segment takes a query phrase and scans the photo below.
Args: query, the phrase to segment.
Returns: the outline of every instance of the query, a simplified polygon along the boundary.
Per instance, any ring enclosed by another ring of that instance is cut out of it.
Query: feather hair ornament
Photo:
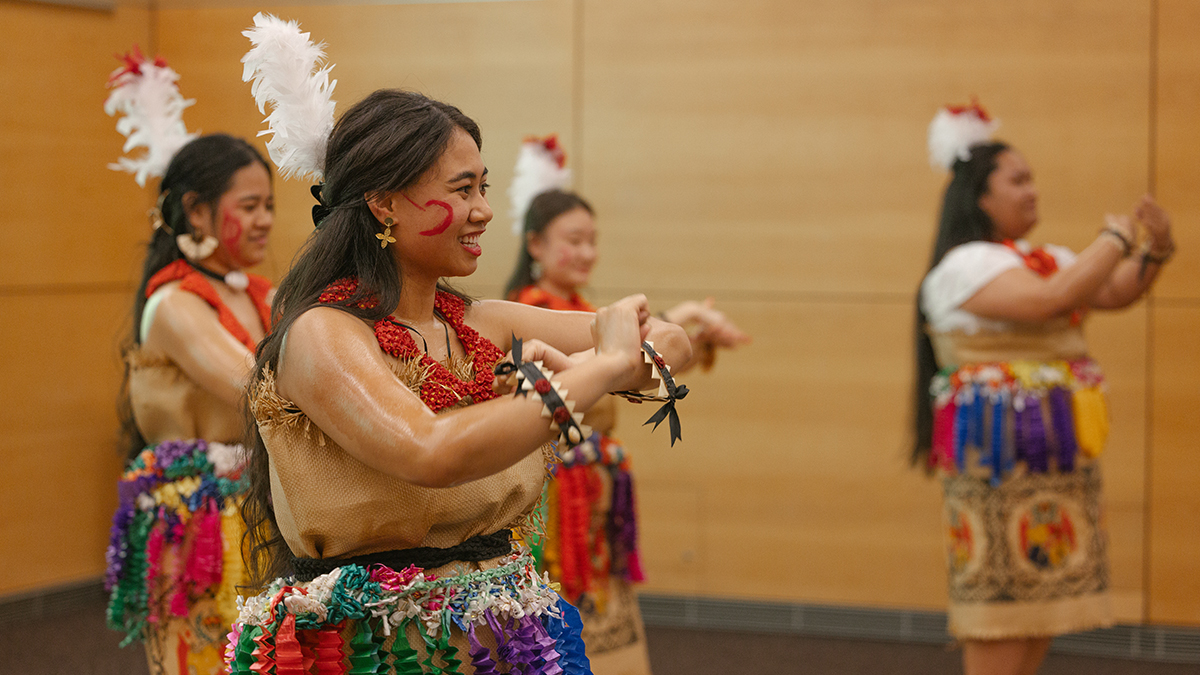
[[[117,162],[109,164],[110,169],[132,173],[139,186],[144,187],[147,179],[162,176],[175,152],[198,135],[188,133],[182,119],[182,111],[196,102],[182,98],[176,83],[180,76],[160,57],[151,62],[145,58],[138,47],[134,45],[132,52],[118,58],[124,61],[124,65],[113,72],[107,83],[113,90],[105,102],[104,109],[110,117],[119,113],[124,116],[117,121],[117,130],[127,138],[121,152],[126,153],[138,148],[144,148],[145,152],[139,157],[121,156]]]
[[[259,132],[259,136],[272,134],[266,145],[269,155],[283,178],[297,178],[318,181],[322,180],[326,146],[333,127],[336,102],[331,99],[337,80],[330,81],[329,74],[334,65],[325,63],[324,44],[314,44],[309,38],[309,33],[301,33],[297,21],[284,21],[274,16],[260,12],[253,19],[254,27],[242,32],[252,42],[252,47],[242,59],[244,64],[243,81],[252,81],[252,94],[261,113],[265,113],[268,103],[273,109],[266,119],[268,129]]]
[[[524,227],[525,216],[534,198],[541,193],[556,189],[565,189],[571,182],[571,171],[565,167],[565,154],[560,146],[556,135],[551,135],[544,138],[530,137],[526,138],[521,147],[515,169],[513,181],[508,191],[511,205],[510,214],[513,218],[512,233],[520,237]]]
[[[970,150],[972,146],[989,142],[999,125],[999,121],[990,117],[977,101],[973,100],[971,104],[966,106],[946,106],[938,110],[928,129],[928,145],[929,159],[932,166],[949,171],[957,160],[968,161],[970,157]]]

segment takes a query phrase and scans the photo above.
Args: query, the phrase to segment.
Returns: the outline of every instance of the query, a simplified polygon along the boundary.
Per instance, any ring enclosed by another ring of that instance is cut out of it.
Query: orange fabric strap
[[[185,260],[179,259],[165,266],[152,276],[148,282],[145,293],[147,298],[164,285],[174,281],[180,281],[180,289],[197,295],[217,311],[220,323],[233,337],[243,344],[253,353],[257,346],[246,329],[223,301],[208,279]],[[266,301],[271,285],[269,280],[258,275],[248,274],[249,284],[246,291],[258,312],[262,327],[266,331],[270,330],[270,308]]]

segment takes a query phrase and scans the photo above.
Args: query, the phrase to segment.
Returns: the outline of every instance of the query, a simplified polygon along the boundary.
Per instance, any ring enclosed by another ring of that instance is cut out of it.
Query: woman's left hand
[[[1146,194],[1138,203],[1135,208],[1135,214],[1139,223],[1145,228],[1151,239],[1151,248],[1152,252],[1160,253],[1173,247],[1170,219],[1165,211],[1150,194]]]

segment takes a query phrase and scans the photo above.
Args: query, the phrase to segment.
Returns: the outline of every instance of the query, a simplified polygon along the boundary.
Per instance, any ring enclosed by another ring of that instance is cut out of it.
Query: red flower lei
[[[1049,253],[1041,247],[1035,248],[1026,253],[1020,250],[1012,239],[1005,239],[1003,244],[1021,256],[1026,266],[1027,267],[1043,277],[1048,277],[1055,273],[1058,269],[1057,260]]]
[[[395,358],[406,360],[418,358],[428,373],[421,387],[420,398],[432,411],[437,412],[452,407],[468,396],[473,403],[498,397],[492,388],[494,380],[493,367],[505,354],[498,347],[464,323],[465,303],[460,297],[439,290],[435,300],[435,308],[454,331],[474,366],[474,378],[466,381],[458,379],[446,366],[430,357],[420,349],[408,331],[398,326],[386,317],[374,323],[374,333],[381,349]],[[338,280],[326,288],[319,298],[320,303],[339,303],[351,297],[358,287],[358,280],[354,277]],[[360,304],[364,308],[374,307],[378,301],[372,299]]]
[[[222,300],[207,278],[182,258],[165,266],[152,276],[147,283],[145,294],[148,298],[163,285],[181,279],[180,289],[197,295],[217,311],[220,323],[232,336],[243,344],[253,353],[257,346],[246,329]],[[264,330],[269,331],[271,326],[270,307],[265,300],[272,286],[268,279],[254,274],[247,274],[249,285],[246,290],[258,312]]]

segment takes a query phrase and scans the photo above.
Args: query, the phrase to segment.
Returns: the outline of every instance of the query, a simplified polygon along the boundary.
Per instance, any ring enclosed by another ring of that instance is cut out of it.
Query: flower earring
[[[375,235],[381,242],[381,248],[386,248],[389,243],[396,244],[396,239],[391,236],[391,230],[394,224],[393,219],[389,216],[384,219],[385,231],[382,233],[378,233]]]
[[[192,234],[181,234],[176,237],[176,242],[179,249],[189,261],[197,262],[210,256],[217,248],[219,244],[218,240],[210,235],[205,235],[194,229]]]

